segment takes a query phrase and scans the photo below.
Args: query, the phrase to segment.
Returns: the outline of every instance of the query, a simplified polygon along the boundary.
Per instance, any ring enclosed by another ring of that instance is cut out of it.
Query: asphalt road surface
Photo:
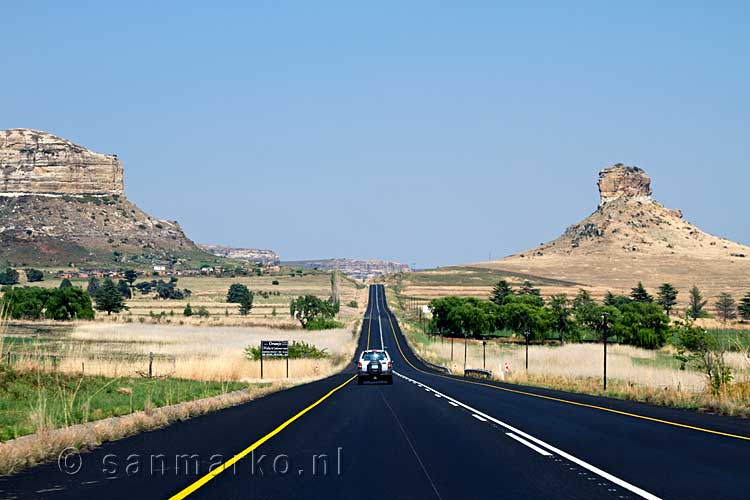
[[[420,362],[410,351],[394,317],[387,307],[383,286],[371,286],[359,348],[386,346],[394,361],[394,384],[356,384],[354,364],[344,373],[264,397],[259,400],[101,446],[92,452],[37,467],[0,481],[0,498],[308,498],[389,499],[572,498],[601,499],[645,498],[750,499],[750,424],[742,420],[607,399],[443,375]]]

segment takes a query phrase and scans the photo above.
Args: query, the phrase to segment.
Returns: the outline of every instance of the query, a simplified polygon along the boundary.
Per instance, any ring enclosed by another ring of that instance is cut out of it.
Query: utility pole
[[[466,370],[467,364],[467,336],[465,332],[464,335],[464,348],[465,346],[464,353],[464,371]]]
[[[486,369],[486,344],[487,344],[486,340],[483,339],[483,369]]]
[[[528,373],[528,356],[529,344],[530,336],[531,332],[527,329],[524,334],[525,338],[525,368]]]

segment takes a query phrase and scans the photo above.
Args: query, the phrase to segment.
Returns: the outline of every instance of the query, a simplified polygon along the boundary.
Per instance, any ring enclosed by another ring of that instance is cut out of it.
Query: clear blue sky
[[[193,240],[238,246],[271,247],[288,259],[331,257],[390,258],[423,266],[463,263],[511,254],[554,237],[597,207],[596,174],[601,167],[618,162],[640,165],[652,176],[655,197],[707,231],[747,243],[750,239],[747,204],[750,175],[750,8],[748,2],[532,2],[401,2],[255,2],[141,2],[48,2],[5,2],[1,8],[0,128],[27,127],[46,130],[103,153],[117,153],[124,162],[127,196],[154,216],[178,220]]]

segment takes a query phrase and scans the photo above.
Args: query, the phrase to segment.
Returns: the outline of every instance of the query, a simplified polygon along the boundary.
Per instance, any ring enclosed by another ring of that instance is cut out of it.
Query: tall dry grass
[[[610,345],[608,349],[607,370],[609,379],[650,387],[671,387],[694,391],[702,391],[705,384],[704,377],[698,372],[677,369],[669,366],[667,354],[624,345]],[[529,375],[536,376],[578,378],[601,378],[603,371],[603,346],[599,344],[568,344],[564,346],[542,346],[534,345],[529,347]],[[506,362],[510,365],[511,373],[525,372],[525,350],[523,345],[487,342],[486,368],[500,375]],[[416,345],[418,353],[427,359],[448,366],[455,372],[462,372],[464,367],[464,341],[455,339],[453,361],[450,352],[450,341]],[[480,368],[484,367],[481,342],[469,341],[466,367],[471,368]]]
[[[54,344],[54,354],[59,360],[53,367],[61,372],[95,374],[110,377],[135,376],[148,373],[148,352],[154,353],[152,371],[155,377],[165,376],[210,381],[233,381],[254,382],[260,380],[260,362],[246,359],[244,350],[248,345],[258,346],[261,340],[275,340],[304,341],[326,351],[331,357],[323,359],[289,359],[289,378],[302,381],[329,375],[343,368],[353,356],[357,339],[348,329],[340,329],[311,332],[299,330],[282,331],[268,328],[244,327],[235,328],[101,323],[97,322],[77,324],[72,332],[63,335]],[[265,359],[263,363],[263,380],[286,379],[286,360]],[[13,365],[19,369],[52,368],[48,357],[42,358],[34,351],[16,359]]]

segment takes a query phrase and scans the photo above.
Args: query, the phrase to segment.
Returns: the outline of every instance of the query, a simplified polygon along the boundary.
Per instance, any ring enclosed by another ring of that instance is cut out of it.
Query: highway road
[[[401,498],[470,499],[493,498],[551,498],[612,499],[634,498],[717,499],[750,498],[750,423],[742,420],[607,399],[443,375],[420,362],[410,350],[393,314],[389,311],[382,285],[371,286],[359,347],[386,347],[394,360],[395,383],[356,385],[354,364],[341,374],[274,394],[252,402],[105,445],[80,456],[81,469],[73,475],[61,471],[58,463],[46,464],[0,481],[0,498],[319,498],[380,499]]]

